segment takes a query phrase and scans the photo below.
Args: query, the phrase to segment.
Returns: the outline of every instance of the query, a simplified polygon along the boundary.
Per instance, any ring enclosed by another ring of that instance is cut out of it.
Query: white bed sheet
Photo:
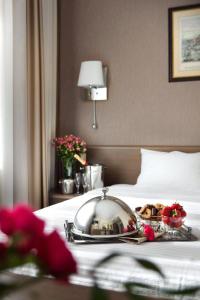
[[[128,280],[136,280],[140,282],[151,284],[158,288],[157,293],[159,297],[159,287],[179,288],[197,285],[200,285],[200,191],[189,191],[188,189],[184,191],[170,191],[142,189],[132,185],[116,185],[110,187],[108,194],[118,197],[128,204],[133,209],[144,204],[160,202],[166,205],[177,201],[182,204],[187,212],[186,224],[192,226],[194,234],[198,237],[199,241],[187,242],[149,242],[139,245],[122,244],[118,243],[91,245],[78,245],[70,244],[71,249],[78,262],[79,270],[79,274],[71,278],[72,283],[87,285],[92,283],[89,274],[89,270],[91,270],[97,261],[109,253],[116,251],[132,256],[143,257],[157,263],[161,268],[166,276],[165,282],[156,274],[149,271],[145,271],[134,263],[130,262],[130,258],[124,257],[116,259],[106,267],[99,270],[98,275],[103,286],[117,290],[123,289],[121,283]],[[85,194],[63,202],[40,210],[35,213],[47,222],[46,230],[50,231],[56,227],[65,239],[65,236],[63,225],[65,220],[73,221],[75,215],[77,210],[81,205],[94,196],[101,195],[101,190],[94,190]],[[187,295],[186,298],[182,297],[181,299],[191,299]],[[199,295],[194,299],[200,299]]]

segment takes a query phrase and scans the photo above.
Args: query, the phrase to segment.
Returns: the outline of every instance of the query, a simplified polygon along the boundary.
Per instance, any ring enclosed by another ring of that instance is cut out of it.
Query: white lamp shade
[[[85,61],[81,63],[81,65],[78,82],[78,86],[81,87],[87,87],[91,86],[96,87],[103,87],[104,85],[104,80],[102,62],[100,61]]]

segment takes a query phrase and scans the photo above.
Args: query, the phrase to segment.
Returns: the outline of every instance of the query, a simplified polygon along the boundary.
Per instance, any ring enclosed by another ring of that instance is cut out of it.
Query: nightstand
[[[77,194],[73,193],[75,194],[63,194],[58,191],[52,191],[51,193],[50,191],[49,204],[50,205],[56,204],[62,202],[66,200],[69,200],[77,196]]]

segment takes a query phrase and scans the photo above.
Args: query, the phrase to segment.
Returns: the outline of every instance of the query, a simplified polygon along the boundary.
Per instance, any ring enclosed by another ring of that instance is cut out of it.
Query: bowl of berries
[[[162,209],[160,213],[162,218],[163,223],[167,226],[167,231],[171,231],[169,230],[175,231],[182,226],[184,222],[184,218],[186,217],[186,213],[182,206],[178,203],[174,203],[174,204],[170,206],[166,206]]]

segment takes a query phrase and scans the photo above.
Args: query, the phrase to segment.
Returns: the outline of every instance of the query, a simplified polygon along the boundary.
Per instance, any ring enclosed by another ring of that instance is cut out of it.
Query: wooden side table
[[[75,194],[62,194],[58,191],[52,191],[50,194],[49,204],[51,205],[56,204],[62,202],[66,200],[69,200],[77,196],[77,194],[73,193]]]

